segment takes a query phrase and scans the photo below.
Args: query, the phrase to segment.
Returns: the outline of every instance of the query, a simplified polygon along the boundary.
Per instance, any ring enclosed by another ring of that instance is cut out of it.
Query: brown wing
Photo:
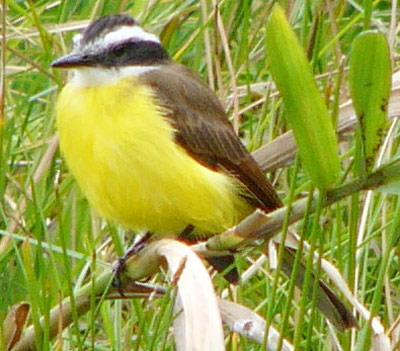
[[[272,186],[267,180],[255,161],[236,135],[226,117],[223,107],[216,96],[195,73],[181,65],[172,63],[163,65],[163,69],[150,71],[140,76],[144,83],[150,85],[156,93],[160,103],[170,111],[168,117],[176,130],[176,141],[193,157],[208,168],[222,170],[235,176],[245,187],[246,191],[245,198],[251,204],[268,212],[281,206],[281,201]]]

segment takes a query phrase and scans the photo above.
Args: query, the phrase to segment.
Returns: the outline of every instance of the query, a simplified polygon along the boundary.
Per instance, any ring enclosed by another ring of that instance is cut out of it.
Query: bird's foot
[[[121,296],[121,297],[125,298],[126,297],[123,292],[122,282],[121,275],[125,268],[126,263],[129,258],[135,255],[144,248],[151,236],[151,232],[147,232],[140,240],[136,242],[131,246],[129,248],[125,253],[123,257],[119,258],[116,264],[113,268],[114,276],[113,287],[115,287]]]

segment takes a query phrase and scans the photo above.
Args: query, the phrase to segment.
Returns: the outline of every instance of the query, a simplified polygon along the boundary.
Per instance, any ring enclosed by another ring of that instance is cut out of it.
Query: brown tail
[[[358,327],[356,320],[350,311],[333,291],[319,278],[319,287],[316,298],[316,306],[324,315],[338,330],[343,331],[349,328]],[[281,269],[290,278],[293,268],[296,250],[285,247],[285,249]],[[296,284],[300,289],[302,287],[306,270],[305,265],[300,262],[296,277]],[[315,277],[312,273],[310,282],[310,286],[308,294],[311,298]]]
[[[206,260],[219,272],[223,272],[229,267],[231,266],[233,267],[224,274],[224,278],[230,283],[233,284],[237,284],[239,280],[239,275],[237,270],[235,266],[233,266],[234,262],[234,256],[232,255],[227,255],[225,256],[221,256],[207,257]]]

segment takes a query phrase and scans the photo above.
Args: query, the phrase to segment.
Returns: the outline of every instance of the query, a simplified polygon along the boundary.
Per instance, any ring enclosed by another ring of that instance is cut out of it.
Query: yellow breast
[[[156,104],[150,87],[139,85],[135,78],[121,80],[115,84],[96,86],[80,86],[71,82],[65,86],[60,95],[57,106],[57,121],[60,137],[60,147],[68,166],[93,208],[103,217],[117,222],[132,229],[145,229],[161,235],[178,235],[188,223],[194,225],[198,233],[203,235],[219,232],[233,225],[250,211],[250,207],[241,199],[236,182],[225,174],[215,172],[199,164],[174,142],[174,130],[164,116],[166,111]]]

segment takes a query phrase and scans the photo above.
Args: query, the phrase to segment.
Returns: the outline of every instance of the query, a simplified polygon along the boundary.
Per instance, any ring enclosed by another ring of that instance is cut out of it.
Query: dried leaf
[[[10,350],[19,340],[23,331],[29,312],[30,306],[27,302],[21,302],[11,307],[10,311],[8,313],[3,323],[4,332],[5,338],[5,342],[7,346],[7,350]]]
[[[218,303],[224,323],[226,324],[231,331],[236,332],[260,344],[264,343],[264,339],[266,323],[263,318],[246,307],[230,301],[220,299]],[[275,328],[270,327],[267,342],[267,350],[276,350],[280,334]],[[285,338],[283,340],[281,351],[290,351],[295,349]]]
[[[177,295],[174,308],[177,315],[174,321],[174,329],[177,351],[221,351],[225,349],[221,318],[213,285],[207,270],[200,259],[190,247],[176,240],[163,239],[151,243],[136,256],[126,261],[126,273],[133,279],[150,275],[162,262],[166,262],[171,279],[177,286]]]
[[[273,172],[280,168],[292,165],[297,149],[292,130],[283,134],[254,152],[253,155],[257,162],[264,171],[269,172]],[[357,121],[351,100],[348,100],[339,107],[339,116],[338,131],[339,139],[343,140],[345,137],[347,132],[354,130]],[[388,108],[388,116],[390,120],[400,115],[400,71],[392,75],[392,81],[393,87],[391,91]]]

